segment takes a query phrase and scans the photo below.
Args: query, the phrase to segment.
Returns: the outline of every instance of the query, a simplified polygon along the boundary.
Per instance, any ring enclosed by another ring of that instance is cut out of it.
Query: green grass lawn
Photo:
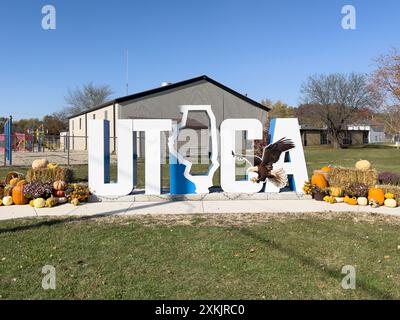
[[[309,176],[314,170],[319,169],[323,166],[331,164],[337,166],[354,167],[356,161],[363,159],[369,160],[378,171],[385,171],[400,172],[400,151],[392,147],[381,145],[366,145],[344,149],[335,149],[323,147],[305,147],[305,155]],[[73,165],[76,181],[87,181],[88,177],[87,165]],[[26,167],[0,167],[0,178],[4,178],[7,172],[14,170],[24,173],[29,169]],[[138,188],[144,188],[144,163],[140,161],[138,164]],[[169,186],[169,165],[162,165],[163,177],[163,186]],[[206,172],[207,166],[205,165],[193,165],[193,172]],[[111,166],[110,170],[111,180],[116,180],[117,176],[117,171],[116,166]],[[214,184],[219,186],[219,170],[214,177]]]
[[[45,299],[49,298],[76,299],[102,298],[113,299],[296,299],[400,299],[400,249],[400,220],[396,218],[376,218],[358,216],[356,220],[347,215],[334,216],[313,214],[298,217],[257,215],[201,216],[81,219],[51,220],[37,219],[0,222],[0,295],[2,299]],[[56,269],[56,290],[43,290],[41,286],[42,277],[41,270],[44,265],[53,265]],[[345,290],[340,286],[344,275],[340,272],[343,265],[353,265],[356,269],[356,290]],[[257,219],[256,223],[248,223],[252,219]]]
[[[79,182],[88,182],[88,169],[87,165],[74,165],[70,167],[74,170],[74,181]],[[0,180],[4,180],[7,173],[11,171],[16,171],[24,174],[28,171],[29,167],[20,167],[14,166],[12,167],[0,167]],[[144,188],[144,179],[145,173],[144,166],[144,162],[138,162],[138,188]],[[169,185],[169,165],[162,165],[162,185],[168,187]],[[202,173],[207,171],[208,165],[193,165],[192,169],[192,173]],[[117,169],[116,165],[110,165],[110,179],[115,181],[117,178]],[[214,184],[219,186],[219,168],[214,177]]]
[[[305,147],[305,154],[309,175],[311,175],[314,170],[330,164],[335,166],[354,167],[356,161],[363,159],[369,160],[372,164],[379,172],[386,171],[396,172],[400,173],[400,150],[393,147],[382,145],[365,145],[361,146],[358,146],[346,149],[336,149],[320,147]]]

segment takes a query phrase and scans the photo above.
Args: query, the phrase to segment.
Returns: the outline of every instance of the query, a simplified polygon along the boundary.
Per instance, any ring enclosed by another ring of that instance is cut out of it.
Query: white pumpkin
[[[2,201],[4,206],[9,206],[13,204],[13,200],[11,196],[7,196],[3,197]]]
[[[360,161],[356,162],[355,166],[357,170],[366,171],[370,169],[371,169],[371,163],[369,161],[365,160],[358,160]]]
[[[369,205],[368,204],[368,199],[365,197],[359,197],[357,200],[358,205],[365,206]]]
[[[397,201],[393,199],[387,199],[384,201],[384,205],[387,207],[393,208],[397,207]]]
[[[344,197],[335,197],[336,202],[339,203],[343,203],[344,201]]]
[[[32,165],[32,169],[36,169],[47,168],[48,163],[49,163],[47,159],[37,159],[33,161]]]
[[[67,202],[68,201],[66,197],[58,197],[60,198],[56,198],[58,199],[58,203],[61,204],[63,204]]]

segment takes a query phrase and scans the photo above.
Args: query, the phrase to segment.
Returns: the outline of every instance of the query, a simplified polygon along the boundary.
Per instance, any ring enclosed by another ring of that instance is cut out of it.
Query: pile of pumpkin
[[[356,205],[365,206],[370,205],[375,208],[381,206],[393,208],[397,207],[398,202],[400,199],[395,199],[395,195],[389,192],[385,193],[383,189],[376,185],[369,186],[365,183],[357,181],[352,181],[342,186],[330,186],[329,184],[330,176],[334,171],[332,166],[326,166],[318,170],[314,171],[311,181],[306,181],[303,187],[303,192],[313,196],[313,199],[320,201],[324,201],[332,204],[337,203],[345,203],[351,205]],[[371,164],[366,160],[359,160],[355,166],[355,170],[359,170],[361,175],[371,169]]]
[[[69,202],[74,205],[78,205],[82,202],[88,201],[90,194],[87,184],[69,183],[63,180],[47,181],[42,181],[27,179],[23,174],[16,172],[10,172],[7,175],[3,183],[0,183],[0,205],[8,206],[13,205],[29,205],[36,208],[51,207]],[[54,164],[50,164],[46,161],[42,161],[43,168],[47,168],[49,170],[58,170],[58,165]],[[34,162],[35,169],[36,171],[39,162]]]

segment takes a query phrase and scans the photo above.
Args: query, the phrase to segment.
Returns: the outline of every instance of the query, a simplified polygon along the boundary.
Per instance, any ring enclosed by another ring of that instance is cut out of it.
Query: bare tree
[[[267,98],[261,100],[261,104],[271,109],[267,114],[267,122],[264,126],[263,133],[263,138],[259,140],[255,140],[254,144],[255,154],[260,157],[262,157],[264,147],[269,143],[269,127],[271,119],[276,118],[289,118],[294,117],[295,113],[295,108],[292,107],[285,103],[280,100],[274,102]]]
[[[392,51],[387,54],[381,56],[375,60],[376,64],[376,69],[370,76],[370,87],[380,93],[383,98],[383,103],[379,111],[383,116],[385,127],[385,131],[393,136],[398,135],[400,136],[400,52],[396,49],[392,49]]]
[[[110,97],[113,93],[109,85],[99,85],[97,86],[92,83],[87,83],[81,88],[77,88],[73,90],[69,90],[65,100],[67,107],[57,115],[61,117],[67,116],[84,111],[106,102]]]
[[[351,73],[349,74],[335,74],[311,76],[302,84],[301,91],[303,103],[317,105],[320,107],[312,110],[325,126],[326,126],[335,148],[343,147],[343,131],[349,123],[354,112],[362,108],[369,108],[375,106],[379,101],[375,92],[369,88],[366,76],[362,74]]]
[[[400,140],[400,106],[398,105],[394,105],[390,106],[386,106],[384,112],[382,114],[384,118],[385,132],[390,133],[388,134],[392,135],[392,139],[398,141]]]
[[[319,117],[320,105],[316,104],[300,104],[295,110],[295,115],[298,119],[300,125],[305,126],[311,128],[321,128],[325,126],[324,122],[322,121],[320,115]]]

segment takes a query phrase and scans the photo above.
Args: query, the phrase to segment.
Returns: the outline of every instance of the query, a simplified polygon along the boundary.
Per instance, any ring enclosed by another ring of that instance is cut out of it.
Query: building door
[[[364,131],[363,134],[363,144],[368,144],[369,142],[369,133],[368,131]]]
[[[344,131],[343,136],[343,145],[351,145],[352,143],[352,139],[351,132],[349,131]]]
[[[326,131],[322,131],[320,134],[320,143],[321,145],[325,145],[328,144],[328,136]]]

